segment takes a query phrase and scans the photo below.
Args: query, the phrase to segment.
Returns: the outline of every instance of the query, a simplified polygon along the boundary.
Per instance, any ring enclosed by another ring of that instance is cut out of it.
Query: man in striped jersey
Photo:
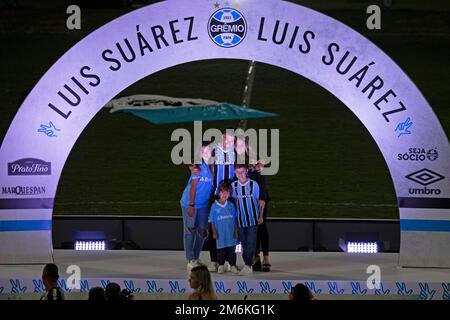
[[[213,151],[212,155],[214,158],[213,170],[214,174],[214,194],[218,196],[219,190],[219,186],[222,181],[227,180],[231,181],[234,177],[234,166],[236,162],[235,137],[231,132],[232,129],[227,129],[222,136],[222,143],[217,144],[213,146]]]
[[[224,181],[231,181],[234,177],[234,166],[236,162],[235,137],[232,133],[235,130],[228,129],[223,133],[221,142],[213,146],[213,151],[212,156],[214,157],[213,170],[213,192],[210,201],[211,205],[218,198],[220,184]],[[213,233],[210,225],[208,241],[208,245],[210,252],[210,259],[211,261],[208,267],[208,270],[215,273],[218,269],[217,256],[216,241],[212,236]]]
[[[242,275],[252,274],[252,269],[253,259],[256,249],[256,243],[258,227],[263,221],[259,206],[259,186],[257,182],[248,178],[247,174],[248,168],[245,164],[235,164],[235,174],[238,180],[232,183],[232,196],[235,200],[236,205],[238,212],[238,222],[239,238],[241,242],[243,252],[242,254],[245,265],[239,274]]]

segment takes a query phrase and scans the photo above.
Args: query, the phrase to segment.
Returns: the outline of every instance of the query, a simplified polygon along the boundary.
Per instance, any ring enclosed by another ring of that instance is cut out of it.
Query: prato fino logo
[[[230,8],[224,8],[215,12],[210,18],[208,24],[208,31],[209,35],[215,44],[221,47],[228,48],[236,46],[242,42],[245,37],[247,30],[247,24],[245,19],[242,14],[238,11],[234,9]]]
[[[33,158],[26,158],[17,160],[8,164],[8,175],[12,176],[27,175],[51,175],[51,163],[39,159]]]

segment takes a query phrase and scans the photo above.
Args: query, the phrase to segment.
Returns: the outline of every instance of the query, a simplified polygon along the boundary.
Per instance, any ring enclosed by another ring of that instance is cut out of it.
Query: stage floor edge
[[[398,268],[398,253],[358,254],[311,252],[270,252],[272,272],[255,272],[251,275],[241,276],[229,273],[219,274],[211,274],[217,294],[250,294],[287,294],[296,283],[305,283],[315,295],[331,295],[384,296],[388,298],[396,296],[416,296],[424,300],[450,300],[450,269],[414,268]],[[108,250],[95,252],[91,251],[54,250],[54,259],[60,270],[60,286],[67,292],[88,292],[90,288],[97,286],[105,287],[108,282],[115,282],[137,294],[149,293],[162,294],[186,294],[191,291],[187,281],[188,274],[183,251]],[[17,294],[42,293],[44,289],[41,277],[42,265],[0,265],[0,294]],[[381,281],[377,288],[368,288],[367,281],[379,268]],[[69,278],[78,266],[81,273],[80,289],[70,289],[74,277]],[[201,258],[204,263],[209,262],[209,252],[202,252]],[[68,266],[75,266],[70,273],[66,273]],[[242,265],[242,258],[238,257],[238,265]]]

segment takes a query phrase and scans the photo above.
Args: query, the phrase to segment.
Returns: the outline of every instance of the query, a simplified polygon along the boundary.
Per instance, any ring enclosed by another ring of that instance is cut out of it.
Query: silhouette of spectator
[[[121,293],[123,297],[124,300],[134,300],[134,296],[131,291],[127,289],[123,289]]]
[[[95,287],[91,289],[90,288],[89,294],[88,301],[105,301],[106,299],[105,294],[105,290],[101,287]]]
[[[120,285],[116,283],[108,283],[105,290],[105,294],[106,300],[111,301],[121,301],[125,300],[124,296],[122,294]]]
[[[41,300],[56,301],[60,301],[65,299],[62,291],[57,282],[59,277],[58,267],[54,264],[46,264],[43,270],[42,279],[46,292],[40,299]]]
[[[313,294],[312,293],[304,284],[299,283],[293,287],[290,294],[289,295],[289,300],[299,301],[303,301],[303,302],[312,300],[316,300]]]

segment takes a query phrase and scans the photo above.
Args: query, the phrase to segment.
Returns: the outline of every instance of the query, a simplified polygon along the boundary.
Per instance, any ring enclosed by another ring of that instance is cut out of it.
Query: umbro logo
[[[418,171],[412,173],[406,176],[406,178],[424,186],[427,186],[443,179],[445,179],[445,177],[435,172],[425,168]]]

